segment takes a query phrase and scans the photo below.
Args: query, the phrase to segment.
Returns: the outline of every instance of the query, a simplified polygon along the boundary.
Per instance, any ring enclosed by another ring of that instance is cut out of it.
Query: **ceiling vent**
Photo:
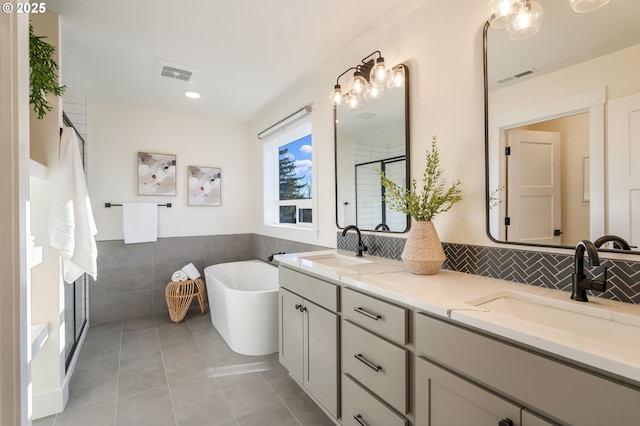
[[[505,83],[509,81],[525,77],[534,73],[538,71],[537,70],[533,68],[529,68],[511,75],[504,77],[495,81],[498,83]]]
[[[157,59],[155,65],[154,70],[154,74],[173,79],[186,82],[193,82],[194,75],[198,70],[194,68],[179,64],[168,62],[163,60]]]
[[[375,111],[369,110],[363,110],[353,115],[355,117],[363,119],[369,119],[374,117],[380,114],[380,113]]]

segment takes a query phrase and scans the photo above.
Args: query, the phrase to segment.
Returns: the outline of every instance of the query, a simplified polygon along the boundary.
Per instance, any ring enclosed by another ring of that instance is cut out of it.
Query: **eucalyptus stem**
[[[432,140],[431,152],[427,151],[425,171],[422,178],[420,192],[418,188],[418,183],[416,179],[412,179],[411,188],[406,188],[394,182],[385,176],[384,172],[377,171],[381,178],[381,183],[385,188],[383,199],[391,209],[408,215],[419,221],[431,221],[438,214],[450,210],[453,205],[462,199],[460,186],[462,181],[458,180],[446,189],[446,180],[443,176],[443,171],[440,167],[440,161],[439,150],[437,146],[437,137],[433,135]]]

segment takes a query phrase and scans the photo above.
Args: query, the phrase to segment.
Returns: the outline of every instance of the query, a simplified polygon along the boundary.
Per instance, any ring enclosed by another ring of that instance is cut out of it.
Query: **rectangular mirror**
[[[640,229],[620,229],[612,220],[612,212],[621,213],[622,221],[632,223],[632,206],[612,201],[612,189],[618,186],[612,171],[620,166],[612,163],[612,134],[616,134],[611,116],[611,105],[621,99],[640,92],[637,70],[640,62],[640,3],[636,0],[615,0],[592,12],[575,14],[566,1],[538,0],[545,13],[538,33],[526,39],[512,40],[505,30],[485,26],[484,39],[486,170],[487,176],[487,232],[494,241],[538,246],[573,247],[582,239],[596,240],[605,234],[614,233],[636,247],[640,245]],[[628,152],[636,152],[629,141]],[[605,248],[616,248],[611,241]]]
[[[380,178],[376,171],[380,170],[399,184],[407,186],[409,181],[409,73],[406,65],[400,64],[404,67],[405,79],[403,87],[393,89],[385,88],[382,98],[369,100],[363,99],[359,109],[350,109],[343,105],[334,107],[335,169],[336,195],[336,222],[339,229],[349,225],[356,225],[362,230],[386,230],[381,224],[387,225],[389,232],[407,232],[409,225],[408,216],[388,209],[382,199],[384,189],[380,183]]]

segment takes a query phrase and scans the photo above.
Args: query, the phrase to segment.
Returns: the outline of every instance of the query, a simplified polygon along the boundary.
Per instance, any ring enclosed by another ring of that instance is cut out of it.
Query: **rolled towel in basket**
[[[182,270],[178,270],[172,274],[171,280],[174,282],[179,282],[188,280],[188,277],[186,273]]]
[[[201,275],[197,269],[193,264],[194,263],[189,263],[182,268],[182,272],[183,270],[189,278],[189,279],[193,280],[198,279]]]

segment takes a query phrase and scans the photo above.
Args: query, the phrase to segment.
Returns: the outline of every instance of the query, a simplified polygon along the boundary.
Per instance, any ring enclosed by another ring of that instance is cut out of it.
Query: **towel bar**
[[[122,206],[122,204],[111,203],[107,202],[106,204],[105,202],[105,208],[109,208],[117,206]],[[159,207],[165,207],[170,208],[172,207],[172,203],[167,203],[165,204],[158,204]]]

